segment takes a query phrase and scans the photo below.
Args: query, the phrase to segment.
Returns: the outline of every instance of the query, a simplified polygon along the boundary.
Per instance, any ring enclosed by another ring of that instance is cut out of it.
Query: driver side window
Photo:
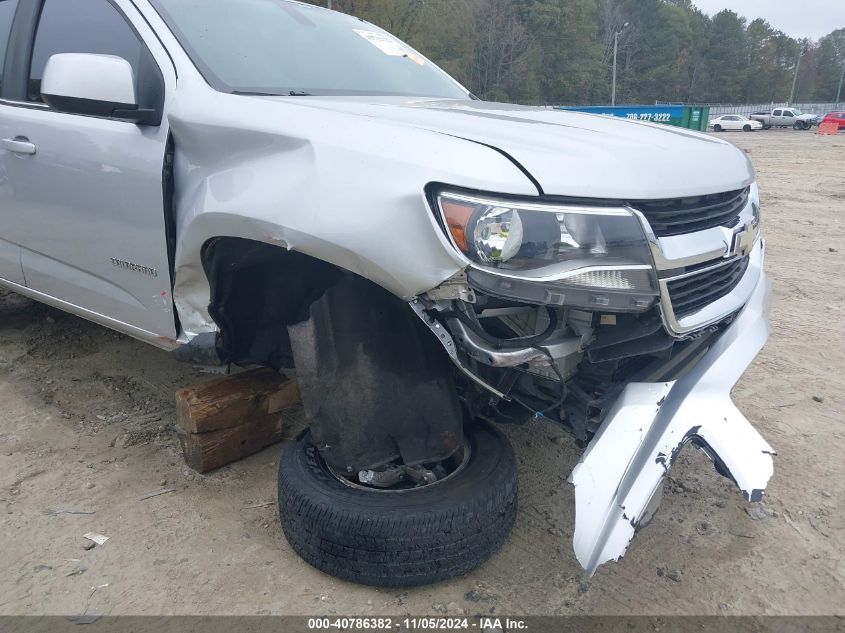
[[[41,103],[41,81],[47,61],[52,55],[60,53],[88,53],[114,55],[126,60],[132,65],[136,86],[136,95],[144,94],[144,81],[149,81],[149,63],[153,61],[145,46],[124,18],[108,0],[46,0],[40,16],[33,49],[28,91],[28,100]]]

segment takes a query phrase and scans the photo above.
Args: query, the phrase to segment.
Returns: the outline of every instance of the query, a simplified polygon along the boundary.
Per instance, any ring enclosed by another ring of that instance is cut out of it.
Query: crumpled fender
[[[773,472],[773,450],[731,401],[730,392],[766,342],[769,332],[767,313],[770,299],[770,281],[763,274],[748,304],[725,332],[689,372],[677,381],[665,383],[634,383],[627,385],[598,433],[571,474],[569,481],[575,485],[576,513],[574,548],[578,560],[591,576],[603,562],[622,558],[638,526],[651,517],[659,500],[664,478],[681,449],[688,444],[696,445],[711,458],[719,472],[733,480],[747,501],[759,501]]]
[[[441,284],[466,266],[441,230],[424,194],[431,182],[470,189],[502,191],[512,195],[536,197],[538,189],[512,161],[491,148],[459,138],[377,117],[381,106],[373,105],[369,116],[312,107],[300,99],[250,97],[220,93],[200,81],[183,78],[168,115],[175,147],[174,176],[177,239],[174,299],[186,338],[217,329],[208,312],[209,284],[202,266],[203,247],[214,237],[234,237],[266,243],[313,257],[364,277],[406,300]]]

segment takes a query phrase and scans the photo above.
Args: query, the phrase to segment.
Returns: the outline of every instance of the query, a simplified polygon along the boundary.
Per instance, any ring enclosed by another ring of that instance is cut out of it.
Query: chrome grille
[[[750,188],[724,193],[692,197],[646,201],[632,201],[629,205],[642,213],[648,221],[654,234],[659,237],[665,237],[689,233],[720,226],[729,227],[735,226],[739,216],[748,203]]]
[[[699,273],[695,273],[676,279],[668,281],[667,286],[675,317],[680,318],[694,313],[711,303],[727,295],[739,284],[749,265],[749,257],[744,257],[713,268],[709,268]]]

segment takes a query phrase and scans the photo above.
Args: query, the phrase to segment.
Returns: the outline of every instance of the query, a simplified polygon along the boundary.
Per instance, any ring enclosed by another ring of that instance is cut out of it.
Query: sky
[[[694,4],[705,13],[711,16],[726,8],[732,10],[750,21],[759,17],[766,19],[773,27],[792,37],[818,39],[836,29],[845,27],[845,11],[843,11],[843,0],[693,0]]]

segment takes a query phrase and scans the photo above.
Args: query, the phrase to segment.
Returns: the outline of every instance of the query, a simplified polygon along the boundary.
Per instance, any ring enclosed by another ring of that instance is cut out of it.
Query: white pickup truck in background
[[[773,127],[792,127],[796,130],[808,130],[814,125],[818,124],[818,117],[812,114],[802,113],[801,110],[794,108],[778,108],[768,112],[757,112],[750,115],[750,119],[758,121],[763,124],[763,129],[767,130]]]

